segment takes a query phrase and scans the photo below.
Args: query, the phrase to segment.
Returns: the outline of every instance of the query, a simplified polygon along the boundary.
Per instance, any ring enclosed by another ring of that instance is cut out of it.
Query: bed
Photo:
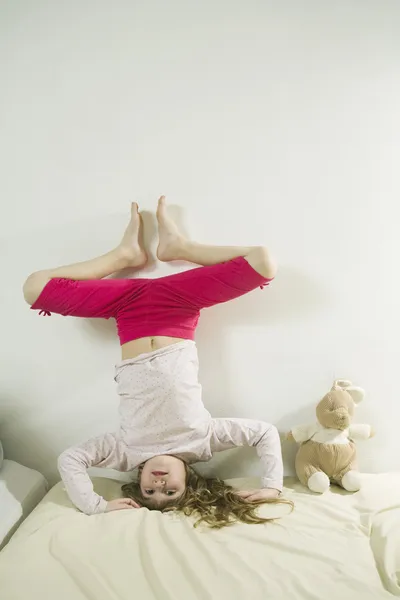
[[[285,481],[287,496],[295,502],[296,509],[290,515],[286,506],[264,506],[261,514],[283,517],[274,523],[252,526],[239,524],[221,530],[193,529],[191,520],[173,514],[165,515],[144,509],[85,516],[72,507],[60,483],[52,488],[0,554],[0,600],[133,600],[210,600],[228,598],[232,600],[322,600],[382,600],[400,596],[400,474],[364,475],[363,491],[352,495],[335,488],[323,496],[313,495],[292,478]],[[95,489],[109,499],[120,496],[120,483],[109,479],[95,478]],[[236,487],[257,486],[257,480],[231,480]]]
[[[30,514],[47,492],[48,488],[47,482],[41,473],[10,460],[4,460],[1,466],[0,473],[0,549],[4,546],[22,522],[26,516]]]

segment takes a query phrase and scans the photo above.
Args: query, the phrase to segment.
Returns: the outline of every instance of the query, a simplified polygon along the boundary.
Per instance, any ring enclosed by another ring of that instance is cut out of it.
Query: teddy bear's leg
[[[361,477],[358,468],[356,457],[356,446],[354,442],[350,442],[347,446],[342,445],[342,460],[337,463],[338,464],[342,463],[343,467],[339,472],[335,473],[333,479],[341,486],[348,491],[355,492],[361,488]]]
[[[330,486],[330,482],[329,478],[326,474],[321,471],[319,471],[312,474],[308,480],[307,484],[310,490],[317,493],[323,493],[328,490]]]
[[[360,490],[361,486],[361,477],[359,472],[354,470],[349,470],[343,477],[340,483],[342,487],[346,490],[350,492],[356,492]]]
[[[296,456],[295,465],[297,475],[302,484],[308,487],[312,492],[322,493],[328,490],[330,486],[330,481],[326,474],[322,470],[320,462],[320,444],[310,441],[301,445]]]

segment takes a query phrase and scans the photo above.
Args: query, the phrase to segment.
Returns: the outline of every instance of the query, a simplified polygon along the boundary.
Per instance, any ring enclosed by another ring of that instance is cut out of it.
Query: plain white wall
[[[374,423],[376,439],[358,446],[362,469],[375,471],[399,468],[398,422],[400,418],[398,385],[400,323],[398,266],[400,255],[398,228],[400,107],[400,3],[396,0],[284,1],[193,0],[52,2],[21,0],[1,1],[1,277],[1,333],[0,434],[8,457],[39,469],[55,481],[57,456],[65,447],[117,426],[117,402],[112,369],[120,357],[113,323],[86,322],[58,317],[42,318],[27,309],[20,291],[25,276],[32,270],[88,258],[116,244],[127,220],[130,199],[137,199],[145,211],[153,211],[158,194],[166,193],[192,237],[207,243],[268,244],[282,267],[273,287],[203,314],[198,339],[205,404],[215,416],[241,416],[272,421],[283,431],[314,418],[314,406],[336,377],[350,378],[368,392],[356,420]],[[207,466],[225,476],[258,471],[253,452],[233,451]],[[154,218],[146,213],[147,236],[154,246]],[[284,447],[289,473],[295,447]],[[153,270],[155,276],[172,270],[166,266]]]

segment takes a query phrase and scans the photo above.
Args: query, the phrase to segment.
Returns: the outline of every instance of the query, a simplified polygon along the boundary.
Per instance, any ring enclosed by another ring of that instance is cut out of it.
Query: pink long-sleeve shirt
[[[283,468],[279,434],[276,427],[262,421],[236,418],[213,418],[203,405],[198,377],[198,360],[195,342],[185,341],[154,352],[121,362],[116,368],[116,378],[120,400],[120,430],[115,433],[109,433],[93,438],[81,445],[70,448],[61,454],[58,461],[59,470],[68,494],[73,503],[83,512],[90,515],[106,511],[107,501],[95,493],[87,469],[92,466],[110,468],[125,472],[131,471],[149,459],[161,454],[172,454],[189,463],[211,460],[213,453],[240,446],[254,446],[262,463],[262,487],[282,490],[283,480]]]

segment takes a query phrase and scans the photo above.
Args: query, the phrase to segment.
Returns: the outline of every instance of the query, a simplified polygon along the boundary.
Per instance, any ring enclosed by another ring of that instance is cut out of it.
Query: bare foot
[[[145,265],[147,261],[147,255],[142,244],[142,219],[138,209],[138,205],[136,202],[132,202],[131,207],[131,218],[118,248],[126,262],[128,267],[133,267],[137,268]]]
[[[164,262],[182,259],[184,245],[186,240],[179,230],[176,224],[168,214],[168,212],[165,200],[165,196],[161,196],[158,202],[157,216],[159,231],[159,244],[157,250],[157,256],[159,260]]]

